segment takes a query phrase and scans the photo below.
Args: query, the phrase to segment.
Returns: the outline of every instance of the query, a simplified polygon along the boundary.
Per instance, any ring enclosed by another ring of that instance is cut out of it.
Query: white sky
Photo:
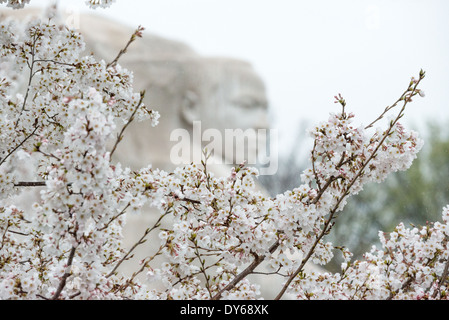
[[[367,124],[387,106],[395,101],[406,87],[411,76],[417,76],[422,67],[428,75],[421,86],[427,95],[410,105],[405,118],[416,125],[430,118],[445,120],[449,118],[449,105],[446,97],[449,92],[449,1],[444,0],[215,0],[117,0],[111,8],[96,10],[133,26],[143,25],[147,31],[185,42],[201,54],[231,56],[250,61],[266,83],[274,121],[273,127],[278,128],[281,140],[296,135],[298,124],[303,120],[325,120],[329,112],[340,110],[333,100],[334,94],[341,93],[361,123]],[[63,0],[61,4],[86,10],[83,0]],[[32,0],[31,4],[40,4],[49,2],[42,0]]]

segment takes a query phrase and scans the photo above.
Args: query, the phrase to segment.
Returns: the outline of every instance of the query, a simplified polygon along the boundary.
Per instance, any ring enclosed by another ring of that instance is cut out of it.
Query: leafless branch
[[[108,278],[114,274],[121,264],[129,258],[131,254],[137,247],[145,242],[145,237],[155,229],[159,227],[162,220],[169,212],[171,208],[168,208],[159,218],[156,222],[151,228],[147,228],[142,236],[129,250],[118,262],[108,275],[106,277]]]
[[[141,106],[143,102],[143,99],[145,95],[145,91],[142,91],[140,94],[140,99],[136,107],[133,112],[129,118],[127,122],[123,127],[117,137],[117,139],[110,153],[110,157],[112,158],[112,156],[114,153],[120,141],[122,140],[124,132],[128,126],[134,119],[134,117],[136,113]]]
[[[135,41],[137,37],[141,37],[144,29],[143,27],[139,26],[136,30],[131,36],[129,40],[123,49],[122,48],[116,57],[113,61],[107,64],[107,68],[115,66],[122,55],[126,53],[128,48],[129,47],[131,43]]]
[[[67,278],[72,274],[70,273],[72,272],[68,271],[72,264],[76,249],[75,247],[72,247],[71,251],[70,251],[67,263],[66,271],[62,277],[58,287],[55,293],[51,299],[51,300],[55,300],[59,298],[60,295],[66,284]]]
[[[13,148],[13,150],[8,153],[0,162],[0,166],[7,160],[9,156],[10,156],[25,143],[28,139],[32,137],[38,129],[39,127],[40,126],[36,125],[33,131],[27,136],[26,136],[24,140],[20,142],[17,146]]]

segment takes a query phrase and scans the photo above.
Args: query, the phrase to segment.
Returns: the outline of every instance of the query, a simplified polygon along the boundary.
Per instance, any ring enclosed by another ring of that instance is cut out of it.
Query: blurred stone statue
[[[155,167],[171,171],[177,166],[184,165],[191,162],[200,163],[203,147],[215,145],[212,162],[210,168],[221,176],[227,175],[231,165],[238,165],[249,157],[254,160],[249,165],[256,165],[258,144],[265,144],[266,135],[257,135],[257,131],[261,129],[268,130],[267,105],[264,83],[247,62],[225,58],[209,58],[189,57],[179,61],[149,61],[139,66],[146,71],[135,75],[137,83],[143,83],[146,89],[146,105],[155,109],[161,114],[159,125],[153,129],[144,122],[132,124],[117,150],[117,160],[134,168],[144,167],[150,163]],[[132,152],[137,150],[145,152],[132,159],[124,159]],[[233,150],[234,145],[241,141],[245,149]],[[255,141],[243,140],[243,135],[248,139],[255,139]],[[164,73],[164,79],[160,77],[158,73]],[[141,76],[143,81],[137,80]]]
[[[158,126],[154,128],[147,122],[132,122],[125,132],[124,138],[118,146],[113,159],[133,169],[138,169],[149,165],[166,170],[172,170],[176,167],[194,161],[199,163],[202,148],[211,144],[213,133],[223,136],[222,148],[218,148],[216,140],[214,152],[212,162],[217,164],[210,169],[217,170],[218,175],[226,175],[232,165],[237,165],[249,158],[253,160],[249,165],[255,165],[258,146],[265,144],[266,135],[250,134],[255,131],[269,129],[266,91],[263,81],[248,62],[224,57],[205,57],[199,55],[187,45],[178,41],[163,38],[145,31],[142,37],[133,42],[119,60],[119,65],[133,71],[135,92],[146,90],[144,104],[149,108],[157,110],[161,115]],[[103,59],[107,62],[111,62],[124,47],[135,30],[105,17],[93,14],[81,14],[77,19],[77,25],[86,42],[86,54],[92,53],[99,59]],[[34,16],[42,17],[42,9],[26,9],[24,10],[10,10],[2,13],[21,19]],[[245,142],[245,152],[231,152],[236,140]],[[64,12],[55,11],[52,15],[55,22],[64,22]],[[190,137],[189,141],[176,135],[179,129],[186,130]],[[195,129],[201,129],[199,137],[195,137]],[[239,140],[238,134],[244,135],[245,141]],[[232,133],[234,140],[224,138]],[[259,138],[259,143],[247,141]],[[179,145],[188,142],[189,147]],[[175,151],[191,150],[184,153]]]

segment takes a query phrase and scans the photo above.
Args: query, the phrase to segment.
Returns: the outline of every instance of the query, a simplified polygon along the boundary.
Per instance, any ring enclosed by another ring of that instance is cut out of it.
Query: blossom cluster
[[[87,0],[85,1],[88,6],[93,9],[100,8],[107,8],[111,6],[115,1],[116,0]]]
[[[448,260],[449,256],[448,244],[449,228],[449,207],[444,207],[442,215],[442,222],[429,223],[425,226],[419,228],[415,226],[407,229],[402,222],[388,235],[379,231],[382,248],[373,247],[371,251],[364,255],[364,260],[351,261],[351,253],[342,249],[345,259],[342,268],[342,272],[333,274],[329,273],[316,274],[298,277],[292,287],[292,293],[299,299],[373,299],[377,300],[404,299],[420,300],[425,299],[447,299],[448,291],[447,280],[449,268]]]
[[[154,126],[158,123],[158,113],[143,104],[144,93],[133,92],[133,74],[118,64],[121,52],[113,62],[99,61],[90,55],[83,55],[85,46],[82,35],[64,26],[36,20],[22,24],[16,21],[2,21],[0,28],[0,299],[258,299],[265,282],[253,282],[249,276],[255,274],[284,279],[277,300],[289,295],[301,299],[424,299],[447,299],[449,207],[444,208],[442,221],[408,230],[402,223],[389,236],[380,232],[382,248],[374,248],[359,261],[352,261],[352,255],[347,249],[325,241],[349,197],[361,191],[366,183],[383,181],[388,174],[409,168],[423,144],[416,132],[407,130],[399,121],[412,97],[423,94],[418,87],[425,74],[421,71],[418,79],[413,79],[399,99],[368,126],[354,125],[355,116],[345,111],[346,103],[341,96],[336,98],[342,109],[311,129],[309,133],[314,142],[310,155],[310,167],[301,174],[302,184],[273,198],[268,197],[255,187],[258,171],[243,164],[235,167],[227,177],[216,177],[207,168],[207,152],[201,164],[194,163],[168,172],[150,166],[132,171],[111,159],[130,121],[147,121]],[[122,232],[128,214],[141,214],[148,206],[159,213],[135,245],[125,251]],[[137,265],[131,275],[121,274],[120,265],[131,258],[136,247],[146,245],[145,239],[155,232],[158,241],[151,241],[148,255]],[[339,273],[311,272],[305,266],[312,264],[325,266],[333,257],[336,250],[340,250],[346,258]],[[400,109],[382,128],[374,128],[390,110]],[[27,188],[38,191],[31,207],[22,199],[31,195]],[[127,45],[141,35],[142,29],[138,29]],[[90,1],[95,5],[109,2]]]
[[[126,204],[121,200],[126,196],[117,188],[124,172],[119,165],[112,165],[109,145],[120,138],[115,136],[116,126],[122,126],[133,120],[148,120],[156,126],[158,113],[148,109],[142,104],[143,93],[134,93],[132,89],[132,73],[118,65],[110,66],[104,61],[96,61],[93,56],[82,56],[84,43],[81,35],[63,26],[33,21],[23,26],[12,21],[5,21],[1,26],[0,76],[2,80],[0,98],[2,106],[0,114],[1,148],[0,172],[1,180],[2,220],[1,272],[0,297],[5,298],[21,297],[66,298],[76,296],[83,299],[109,297],[115,289],[115,275],[107,276],[113,268],[109,266],[120,259],[122,211]],[[38,199],[28,211],[18,207],[11,197],[23,194],[23,185],[42,187]],[[33,283],[33,288],[24,284]]]
[[[89,7],[94,9],[99,8],[107,8],[111,6],[115,1],[116,0],[86,0],[85,2]],[[25,5],[30,3],[30,0],[0,0],[0,4],[5,3],[7,4],[7,7],[10,7],[14,9],[20,9],[24,8]]]
[[[23,7],[27,4],[29,4],[30,0],[0,0],[0,4],[5,3],[7,3],[7,7],[10,7],[14,9],[18,9],[25,8]]]

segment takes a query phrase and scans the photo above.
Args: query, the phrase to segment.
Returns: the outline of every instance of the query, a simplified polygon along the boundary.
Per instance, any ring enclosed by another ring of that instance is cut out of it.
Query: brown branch
[[[410,286],[415,279],[415,278],[411,276],[405,281],[401,287],[401,290],[405,290],[410,287]],[[396,292],[390,291],[390,293],[386,300],[392,300],[396,294]]]
[[[353,178],[340,196],[337,202],[331,211],[329,217],[326,222],[321,232],[316,239],[313,245],[306,256],[302,261],[301,264],[293,274],[289,278],[275,299],[276,300],[281,299],[286,290],[293,280],[303,269],[305,265],[313,254],[315,249],[322,237],[330,231],[330,227],[332,227],[331,222],[336,211],[343,200],[349,193],[350,189],[362,174],[363,174],[364,170],[368,164],[375,156],[380,148],[383,144],[390,133],[394,126],[397,122],[402,116],[406,106],[411,100],[409,99],[403,99],[404,103],[400,111],[394,121],[390,122],[390,125],[383,137],[377,146],[359,170],[354,178]],[[424,77],[424,73],[421,71],[419,80],[415,84],[412,90],[411,88],[409,87],[408,91],[411,91],[410,95],[412,96],[416,91],[416,89],[419,83]]]
[[[207,273],[207,268],[205,265],[205,259],[201,259],[202,257],[201,253],[199,251],[198,245],[196,240],[194,240],[190,239],[194,245],[195,253],[196,257],[197,257],[200,264],[201,265],[200,270],[200,271],[203,275],[205,279],[205,286],[208,291],[210,297],[212,297],[212,293],[210,287],[211,286],[209,280],[210,279]]]
[[[117,146],[122,139],[123,138],[123,134],[126,129],[130,123],[134,120],[134,117],[136,113],[142,104],[144,96],[145,96],[145,91],[142,91],[140,94],[140,99],[136,107],[133,112],[129,118],[127,122],[122,128],[120,132],[117,137],[117,139],[110,153],[110,158],[112,158],[112,156],[114,153],[117,147]]]
[[[107,278],[108,278],[113,275],[122,263],[129,258],[131,254],[137,247],[145,242],[145,237],[155,229],[160,226],[160,223],[164,217],[168,214],[171,208],[168,208],[159,218],[156,222],[151,228],[147,228],[142,236],[129,250],[124,256],[123,258],[118,261],[118,262],[112,270],[106,277]]]
[[[316,171],[315,164],[316,159],[315,156],[316,143],[316,139],[314,139],[314,144],[311,153],[312,167],[313,173],[315,177],[316,182],[318,190],[321,192],[321,185],[320,180]]]
[[[102,231],[108,228],[111,223],[115,220],[117,219],[126,212],[127,208],[131,207],[129,202],[121,211],[121,212],[116,215],[109,220],[103,227],[98,229],[98,231]]]
[[[378,121],[382,119],[385,114],[397,105],[400,101],[405,100],[405,102],[407,102],[411,101],[410,98],[418,93],[416,89],[419,83],[425,76],[425,73],[422,69],[420,72],[419,79],[415,82],[411,81],[408,87],[402,94],[391,106],[387,106],[380,116],[364,128],[366,129],[370,128]],[[413,93],[409,94],[409,97],[407,97],[407,93],[411,91]],[[414,88],[413,84],[415,84]]]
[[[19,182],[17,182],[17,183],[13,185],[16,187],[42,187],[46,186],[46,182],[44,181],[30,182],[23,181]]]
[[[51,299],[51,300],[55,300],[59,298],[60,295],[66,284],[67,279],[71,274],[70,270],[69,273],[67,270],[72,264],[76,249],[77,248],[73,247],[72,248],[69,255],[67,264],[66,271],[62,277],[58,287],[55,293]]]
[[[45,187],[46,185],[46,181],[20,181],[16,183],[15,182],[14,187]],[[73,183],[68,181],[67,186],[71,186]]]
[[[125,283],[121,285],[114,289],[114,292],[122,291],[128,287],[129,285],[133,284],[133,282],[137,275],[138,275],[145,270],[146,267],[147,269],[149,262],[150,262],[157,256],[158,256],[164,247],[165,246],[160,246],[159,250],[152,256],[148,258],[146,258],[144,262],[142,264],[141,268],[133,273],[130,278],[126,279]]]
[[[19,148],[30,138],[33,136],[39,127],[40,126],[36,125],[33,131],[21,142],[10,152],[0,161],[0,166],[7,160],[9,156],[10,156]]]
[[[27,63],[30,70],[30,72],[27,87],[24,98],[21,110],[18,116],[17,120],[15,124],[16,129],[18,125],[21,117],[25,109],[31,86],[32,80],[36,72],[33,71],[35,62],[35,53],[37,40],[43,35],[40,33],[35,33],[33,36],[33,43],[32,45],[30,55],[31,53],[31,64],[29,63],[27,58]]]
[[[446,262],[445,267],[441,276],[439,279],[438,283],[438,287],[435,291],[432,296],[432,298],[436,298],[437,295],[440,290],[441,286],[447,279],[449,272],[449,258]]]
[[[107,68],[115,66],[122,55],[126,53],[128,48],[132,42],[136,41],[136,37],[141,37],[142,35],[142,31],[145,29],[142,27],[140,25],[132,35],[127,43],[124,48],[120,50],[120,51],[116,57],[113,61],[107,64]]]
[[[266,256],[261,256],[254,254],[255,258],[251,264],[239,274],[230,282],[223,288],[214,296],[213,296],[211,300],[219,300],[224,292],[230,290],[236,286],[238,282],[239,282],[244,279],[248,275],[253,273],[254,269],[258,266],[264,261],[265,257]],[[277,241],[270,247],[269,252],[272,253],[277,249],[281,242]]]

